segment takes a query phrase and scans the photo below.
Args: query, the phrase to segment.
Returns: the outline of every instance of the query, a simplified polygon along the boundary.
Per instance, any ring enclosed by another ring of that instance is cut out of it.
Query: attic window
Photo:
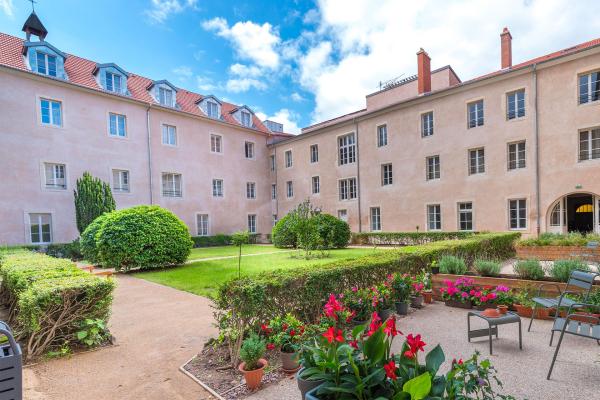
[[[121,92],[121,76],[107,71],[105,74],[106,80],[106,90],[119,93]]]
[[[43,52],[38,51],[36,56],[37,58],[37,72],[46,75],[56,77],[57,75],[56,60],[56,56],[50,55]]]
[[[212,101],[207,101],[207,115],[211,118],[219,118],[219,114],[218,107],[217,103],[216,103]]]
[[[173,92],[171,89],[160,87],[159,90],[159,103],[164,106],[172,107],[173,105]]]
[[[241,114],[241,123],[242,125],[247,127],[251,127],[251,117],[249,112],[242,111]]]

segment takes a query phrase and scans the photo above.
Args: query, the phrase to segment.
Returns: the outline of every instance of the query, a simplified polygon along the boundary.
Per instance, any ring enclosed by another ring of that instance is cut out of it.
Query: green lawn
[[[238,247],[232,246],[215,246],[216,247],[193,248],[188,259],[193,260],[217,257],[230,256],[238,256]],[[286,251],[286,249],[280,249],[276,248],[272,245],[262,245],[248,244],[242,246],[242,254],[253,254]]]
[[[238,276],[238,269],[237,258],[219,260],[199,261],[179,267],[164,270],[135,273],[136,277],[207,297],[214,295],[218,285]],[[330,257],[309,260],[291,257],[296,252],[284,252],[277,254],[268,254],[243,257],[241,267],[242,275],[249,275],[286,268],[295,268],[301,266],[319,265],[338,260],[352,259],[377,252],[390,250],[375,250],[371,248],[351,249],[331,250]],[[224,254],[236,248],[231,247],[219,253],[215,250],[215,254]]]

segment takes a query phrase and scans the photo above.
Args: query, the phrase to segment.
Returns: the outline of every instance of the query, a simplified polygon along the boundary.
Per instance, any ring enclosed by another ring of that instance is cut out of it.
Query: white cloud
[[[226,86],[227,91],[237,93],[241,92],[245,92],[251,89],[264,90],[267,88],[267,85],[263,82],[257,79],[251,78],[234,78],[227,81]]]
[[[225,19],[217,17],[202,23],[202,26],[205,30],[214,31],[220,36],[230,41],[240,58],[250,60],[260,67],[274,69],[278,67],[280,62],[280,57],[276,48],[281,40],[278,34],[270,23],[257,24],[251,21],[239,22],[230,27]]]
[[[14,6],[12,0],[0,0],[0,10],[2,10],[7,16],[12,17],[14,14]]]
[[[479,0],[467,0],[459,2],[443,2],[428,0],[417,2],[401,2],[394,0],[380,0],[375,7],[370,0],[320,0],[318,29],[304,36],[311,41],[298,62],[298,80],[302,87],[314,94],[316,103],[312,121],[320,121],[365,107],[364,95],[378,90],[378,83],[401,75],[408,76],[416,73],[416,52],[422,46],[432,58],[432,69],[450,64],[464,81],[500,68],[500,32],[504,26],[508,26],[513,36],[513,62],[516,63],[597,37],[600,30],[600,2],[592,0],[573,2],[565,0],[507,0],[500,2],[483,2]],[[313,23],[317,13],[310,13],[306,22]]]
[[[196,83],[199,90],[205,94],[212,92],[219,88],[219,85],[214,84],[211,80],[205,77],[200,76],[196,76]]]
[[[288,109],[280,109],[280,110],[269,116],[263,112],[256,112],[257,117],[262,121],[268,119],[283,124],[283,129],[285,133],[300,134],[300,128],[298,125],[300,119],[299,115]]]
[[[291,100],[295,102],[301,102],[305,100],[299,93],[295,92],[293,92],[290,96]]]
[[[152,22],[162,24],[170,15],[182,12],[183,11],[188,8],[195,8],[197,0],[151,0],[151,5],[149,9],[145,10],[145,14],[149,17]],[[6,0],[0,0],[1,2]]]
[[[230,72],[235,75],[243,77],[258,77],[262,75],[262,71],[259,67],[255,66],[249,66],[237,63],[230,66]]]
[[[176,75],[181,79],[185,79],[189,78],[193,76],[193,72],[191,68],[188,66],[182,65],[184,66],[180,66],[173,69],[172,72]]]

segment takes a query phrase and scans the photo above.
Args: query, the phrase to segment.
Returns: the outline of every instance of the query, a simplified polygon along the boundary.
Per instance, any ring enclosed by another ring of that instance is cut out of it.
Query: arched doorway
[[[592,193],[573,193],[562,197],[551,206],[547,215],[547,231],[556,233],[579,232],[584,233],[593,232],[600,233],[600,197]]]

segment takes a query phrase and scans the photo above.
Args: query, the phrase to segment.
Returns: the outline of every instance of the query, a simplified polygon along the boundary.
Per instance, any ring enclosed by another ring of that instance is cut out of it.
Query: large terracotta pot
[[[287,372],[294,372],[298,370],[299,366],[299,358],[297,352],[287,352],[281,351],[280,353],[282,364],[282,369]]]
[[[532,318],[533,308],[529,307],[518,304],[514,304],[514,306],[518,315],[524,318]],[[551,314],[550,316],[551,309],[545,308],[537,308],[536,312],[535,319],[540,319],[547,320],[552,319]]]
[[[423,297],[426,304],[431,304],[433,301],[433,292],[431,291],[426,291],[422,292]]]
[[[260,367],[254,370],[249,371],[245,370],[245,362],[241,363],[238,368],[240,372],[244,375],[244,377],[246,384],[249,389],[253,390],[259,387],[261,383],[264,372],[264,368],[269,365],[266,359],[260,359],[259,362]]]

